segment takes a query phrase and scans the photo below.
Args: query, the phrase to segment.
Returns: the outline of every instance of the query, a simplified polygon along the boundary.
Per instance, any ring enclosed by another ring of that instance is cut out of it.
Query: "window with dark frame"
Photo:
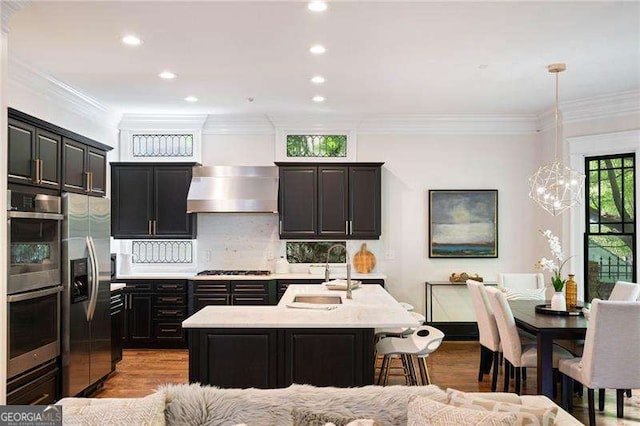
[[[594,298],[608,299],[614,285],[618,280],[635,282],[637,258],[636,237],[637,228],[636,221],[635,154],[631,153],[585,158],[586,181],[585,202],[586,230],[584,242],[585,264],[585,301],[590,301]]]

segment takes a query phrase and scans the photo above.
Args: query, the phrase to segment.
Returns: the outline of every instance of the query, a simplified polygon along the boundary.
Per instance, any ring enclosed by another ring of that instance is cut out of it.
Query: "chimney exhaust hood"
[[[262,212],[277,213],[278,209],[278,166],[195,166],[187,199],[187,212],[196,213]]]

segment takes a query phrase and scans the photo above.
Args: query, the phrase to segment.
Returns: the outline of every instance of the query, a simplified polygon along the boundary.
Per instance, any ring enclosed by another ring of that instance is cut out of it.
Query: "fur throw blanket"
[[[309,385],[295,385],[282,389],[224,389],[196,384],[166,385],[157,390],[166,394],[165,418],[168,425],[234,425],[243,423],[248,426],[259,425],[292,426],[292,408],[300,408],[319,413],[329,413],[352,418],[373,419],[382,425],[402,425],[407,423],[407,408],[409,397],[414,395],[427,396],[441,402],[446,402],[446,393],[436,386],[368,386],[357,388],[314,387]]]

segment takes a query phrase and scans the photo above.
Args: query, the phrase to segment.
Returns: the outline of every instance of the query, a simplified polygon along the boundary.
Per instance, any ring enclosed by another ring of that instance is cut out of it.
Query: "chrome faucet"
[[[328,282],[330,273],[329,268],[329,256],[331,252],[334,248],[341,247],[344,249],[346,258],[347,284],[346,295],[346,299],[352,299],[351,278],[351,270],[350,259],[348,251],[345,245],[341,244],[333,244],[327,251],[327,257],[325,267],[325,282]]]

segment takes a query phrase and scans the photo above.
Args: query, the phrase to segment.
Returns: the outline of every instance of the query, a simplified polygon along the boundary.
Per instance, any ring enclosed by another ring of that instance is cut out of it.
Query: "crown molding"
[[[122,130],[142,130],[146,131],[151,130],[177,131],[182,130],[202,130],[205,123],[208,118],[208,114],[123,114],[118,127]]]
[[[10,19],[12,16],[14,14],[25,7],[30,2],[22,0],[2,0],[0,3],[0,29],[2,33],[9,33],[10,29]]]
[[[365,117],[358,128],[358,133],[367,134],[532,134],[537,132],[537,116],[528,114],[516,115],[476,114],[408,114],[404,115],[378,115]]]
[[[8,88],[12,87],[20,91],[30,92],[36,96],[44,99],[48,102],[91,121],[100,126],[116,128],[120,118],[120,114],[106,106],[94,98],[20,60],[14,55],[9,55],[8,62]]]
[[[204,125],[203,134],[275,134],[274,126],[267,116],[263,115],[237,115],[226,114],[222,115],[209,115]]]
[[[269,114],[268,117],[276,129],[299,130],[309,131],[310,130],[324,131],[341,130],[351,130],[357,128],[365,116],[353,114]]]
[[[562,124],[592,120],[615,118],[615,117],[635,114],[640,115],[640,91],[634,90],[613,93],[559,103]],[[551,108],[538,113],[539,127],[539,131],[546,131],[551,129],[555,126],[554,113],[554,108]]]

